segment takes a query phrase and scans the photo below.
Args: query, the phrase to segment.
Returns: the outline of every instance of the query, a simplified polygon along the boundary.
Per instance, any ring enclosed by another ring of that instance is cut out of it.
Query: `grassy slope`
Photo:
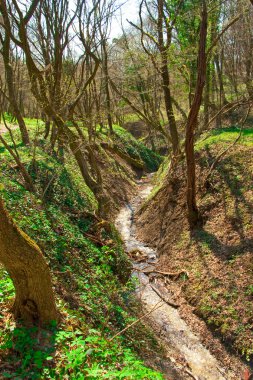
[[[132,135],[123,128],[118,126],[114,126],[114,130],[116,135],[114,138],[114,142],[123,150],[129,155],[134,158],[141,160],[145,163],[145,166],[148,171],[153,172],[157,170],[162,161],[162,157],[151,150],[139,141],[135,139]]]
[[[60,378],[83,379],[162,379],[162,375],[144,366],[135,351],[146,346],[155,344],[140,325],[135,329],[131,329],[124,335],[109,341],[110,337],[134,320],[134,313],[130,313],[129,306],[134,305],[132,294],[133,285],[131,281],[125,285],[120,282],[116,274],[119,258],[122,266],[127,263],[116,233],[109,234],[102,226],[99,230],[90,214],[97,208],[95,197],[82,180],[72,161],[64,167],[45,152],[45,147],[40,142],[36,152],[36,165],[32,170],[32,156],[30,150],[18,143],[18,151],[23,161],[32,173],[38,190],[41,194],[53,176],[55,177],[46,193],[45,202],[24,190],[20,176],[11,158],[1,145],[0,150],[0,162],[2,195],[11,214],[20,227],[36,240],[43,250],[51,268],[58,306],[62,317],[59,327],[52,325],[50,331],[39,328],[28,329],[15,324],[9,311],[14,297],[14,289],[11,281],[4,269],[0,268],[0,290],[1,296],[0,331],[1,378],[22,379],[56,379]],[[97,245],[87,238],[87,233],[103,242],[103,246]],[[19,133],[14,132],[18,142]]]
[[[185,198],[184,188],[185,168],[179,170],[176,180],[167,180],[165,173],[167,166],[165,161],[165,169],[161,174],[162,179],[158,184],[149,203],[144,206],[139,222],[140,226],[146,226],[145,235],[140,236],[150,242],[156,242],[159,252],[164,255],[161,259],[161,266],[163,270],[176,271],[182,267],[187,269],[190,274],[189,280],[181,279],[184,293],[189,302],[193,305],[197,314],[201,315],[214,330],[239,353],[249,360],[253,355],[253,278],[252,274],[253,266],[252,252],[253,248],[253,231],[252,220],[253,198],[252,188],[253,178],[253,129],[248,128],[243,131],[240,140],[221,160],[210,177],[207,189],[199,188],[198,193],[198,203],[205,222],[203,227],[196,230],[192,236],[189,232],[186,219]],[[198,141],[196,145],[197,155],[197,178],[200,185],[215,157],[234,142],[240,131],[235,127],[210,131]],[[161,242],[157,241],[153,231],[161,230]]]

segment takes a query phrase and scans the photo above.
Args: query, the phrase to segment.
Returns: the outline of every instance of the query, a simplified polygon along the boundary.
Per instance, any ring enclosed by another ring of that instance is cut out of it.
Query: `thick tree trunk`
[[[206,71],[206,47],[207,25],[207,12],[205,0],[203,0],[203,4],[202,19],[200,31],[200,38],[198,58],[198,74],[196,86],[194,99],[189,114],[186,127],[186,134],[185,147],[187,167],[187,197],[188,219],[190,227],[193,228],[198,222],[200,218],[197,206],[196,199],[196,179],[195,166],[194,143],[194,133],[195,129],[196,129],[199,111],[201,104],[202,96],[205,83]]]
[[[58,320],[58,315],[55,303],[49,268],[41,251],[34,241],[32,240],[16,226],[4,208],[2,199],[0,197],[0,262],[2,263],[12,279],[16,293],[16,297],[13,309],[15,317],[20,318],[27,323],[34,323],[47,324],[54,320]]]

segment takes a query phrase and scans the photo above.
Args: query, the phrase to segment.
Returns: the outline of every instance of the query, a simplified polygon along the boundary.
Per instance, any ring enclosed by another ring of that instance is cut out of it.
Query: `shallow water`
[[[194,334],[186,323],[181,317],[177,309],[167,304],[163,299],[170,299],[170,292],[164,287],[158,287],[149,281],[148,276],[141,272],[144,268],[153,269],[157,260],[156,251],[135,238],[135,229],[134,216],[136,211],[145,199],[150,193],[153,187],[148,183],[143,183],[140,181],[138,195],[127,205],[121,209],[115,222],[115,224],[124,242],[126,251],[130,253],[137,250],[148,257],[145,262],[139,263],[132,262],[135,270],[133,275],[138,276],[139,281],[139,285],[136,292],[146,312],[153,310],[149,317],[151,323],[159,333],[159,337],[162,338],[164,344],[169,348],[170,352],[173,350],[178,353],[185,363],[185,368],[189,369],[192,378],[200,380],[222,380],[231,378],[227,372],[220,366],[217,360],[202,344],[199,337]],[[157,294],[154,288],[159,291]]]

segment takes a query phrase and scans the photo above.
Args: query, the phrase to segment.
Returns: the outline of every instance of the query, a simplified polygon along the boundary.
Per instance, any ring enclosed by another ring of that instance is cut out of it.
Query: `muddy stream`
[[[156,251],[137,239],[135,235],[135,225],[134,216],[139,207],[148,196],[152,190],[152,186],[149,179],[145,180],[140,180],[138,184],[138,194],[132,201],[120,210],[115,222],[117,228],[120,233],[125,245],[125,249],[129,253],[138,251],[142,255],[146,257],[143,262],[133,261],[133,266],[134,270],[133,275],[138,277],[139,284],[136,290],[137,295],[140,299],[143,308],[146,313],[151,312],[148,316],[148,321],[165,347],[171,353],[168,366],[174,365],[175,371],[166,368],[166,363],[163,365],[166,378],[171,379],[221,380],[234,378],[234,376],[224,369],[215,357],[205,348],[201,342],[200,337],[197,336],[180,316],[177,306],[173,304],[170,292],[167,288],[150,281],[150,277],[144,274],[143,271],[154,270],[157,260],[157,256]]]

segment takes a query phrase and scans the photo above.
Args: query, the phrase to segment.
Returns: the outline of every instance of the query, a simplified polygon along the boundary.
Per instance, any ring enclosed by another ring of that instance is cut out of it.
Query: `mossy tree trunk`
[[[16,295],[15,301],[13,307],[13,311],[16,318],[21,319],[26,323],[32,323],[47,324],[54,320],[58,320],[58,315],[55,303],[50,273],[49,268],[43,255],[36,243],[17,227],[5,209],[2,199],[0,197],[0,261],[4,266],[11,278],[15,287]]]

